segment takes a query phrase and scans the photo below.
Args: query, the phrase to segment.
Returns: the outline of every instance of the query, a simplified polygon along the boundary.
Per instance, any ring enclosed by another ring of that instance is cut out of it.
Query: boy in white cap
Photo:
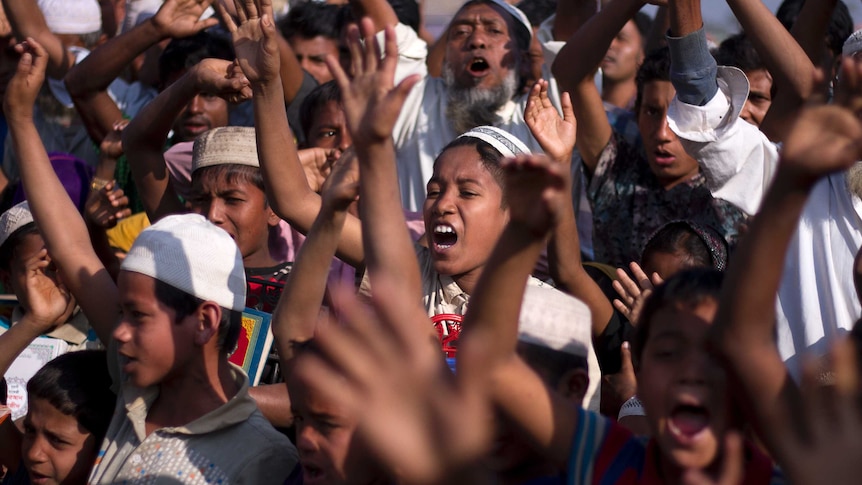
[[[109,344],[109,367],[119,391],[118,407],[88,482],[93,483],[115,483],[134,479],[157,483],[282,483],[296,464],[296,449],[268,424],[248,394],[248,377],[226,359],[235,344],[241,312],[245,302],[245,283],[241,256],[232,238],[197,214],[168,217],[142,232],[122,266],[117,285],[113,282],[92,249],[84,223],[62,191],[32,122],[32,105],[44,76],[48,54],[32,39],[18,49],[23,53],[18,72],[11,82],[5,107],[15,145],[26,164],[22,166],[22,181],[31,198],[30,206],[66,285],[76,297],[102,340]]]

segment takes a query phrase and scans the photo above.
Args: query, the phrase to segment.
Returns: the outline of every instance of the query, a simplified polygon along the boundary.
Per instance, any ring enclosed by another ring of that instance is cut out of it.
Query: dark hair
[[[349,14],[349,7],[335,5],[314,1],[302,1],[291,7],[286,16],[279,21],[277,25],[283,37],[288,40],[296,35],[306,39],[311,39],[321,36],[340,42],[342,30]]]
[[[300,110],[300,125],[308,140],[311,135],[310,131],[313,121],[321,109],[329,102],[336,102],[340,105],[342,100],[341,91],[335,80],[331,80],[314,88],[303,101]]]
[[[508,206],[506,196],[507,193],[504,174],[501,164],[503,156],[500,152],[491,145],[475,137],[466,136],[457,138],[448,144],[440,153],[435,161],[435,165],[444,152],[452,148],[468,146],[474,147],[480,157],[483,166],[492,176],[501,188],[503,193],[501,204],[502,209]]]
[[[736,67],[746,72],[767,68],[751,42],[748,38],[745,33],[738,33],[724,40],[719,46],[714,55],[716,61],[718,65]]]
[[[265,193],[265,188],[262,174],[259,168],[247,165],[227,163],[202,167],[192,172],[192,186],[193,192],[200,191],[200,186],[204,180],[214,180],[225,179],[228,183],[233,184],[241,182],[246,182],[250,183]]]
[[[168,44],[160,56],[158,63],[161,88],[165,88],[171,78],[197,64],[205,58],[215,58],[227,60],[233,60],[235,56],[231,42],[219,35],[211,34],[206,31],[202,31],[189,37],[174,39]]]
[[[846,40],[853,32],[853,20],[846,5],[843,1],[839,0],[836,4],[834,9],[827,29],[826,38],[826,45],[832,53],[836,57],[842,53],[843,45]],[[779,7],[776,13],[776,17],[784,26],[787,30],[791,30],[793,26],[796,22],[805,0],[785,0]]]
[[[40,234],[35,222],[34,221],[26,224],[15,230],[0,246],[0,269],[7,271],[10,270],[11,261],[17,248],[28,235],[35,234]]]
[[[640,11],[635,14],[632,20],[634,21],[638,31],[641,37],[642,43],[642,47],[646,45],[647,38],[649,34],[652,27],[653,20],[647,13]]]
[[[649,337],[653,319],[660,310],[669,306],[694,306],[708,300],[718,301],[724,276],[722,272],[716,270],[703,268],[695,268],[682,271],[674,275],[662,284],[655,288],[652,294],[648,296],[645,302],[631,342],[631,353],[633,363],[636,369],[639,367],[644,347]]]
[[[195,312],[205,300],[188,293],[160,280],[156,279],[155,294],[158,301],[175,312],[175,324]],[[232,352],[236,346],[240,332],[242,316],[241,312],[228,309],[221,307],[222,310],[217,339],[217,345],[219,349],[226,353]]]
[[[111,420],[117,396],[111,390],[112,381],[108,372],[106,352],[97,350],[86,350],[64,354],[50,361],[37,372],[28,382],[27,389],[29,399],[42,399],[47,401],[61,413],[74,417],[80,425],[94,435],[98,444],[104,438]]]
[[[421,25],[421,17],[418,2],[415,0],[387,0],[397,16],[399,22],[409,27],[418,33]]]
[[[670,67],[671,61],[668,47],[663,47],[653,51],[646,56],[637,73],[636,80],[637,92],[635,106],[635,115],[639,116],[644,87],[648,83],[656,81],[670,81]]]
[[[717,262],[715,259],[721,255],[715,255],[701,233],[709,232],[708,237],[716,244],[725,244],[724,259],[726,259],[726,242],[720,234],[710,234],[716,232],[703,226],[696,226],[687,221],[673,221],[663,226],[650,237],[642,253],[641,262],[645,262],[654,254],[659,253],[679,255],[685,259],[688,266],[695,267],[704,267],[718,269],[723,269],[725,261]],[[720,248],[716,248],[716,252],[721,252]]]
[[[552,387],[556,387],[568,371],[575,369],[582,369],[587,370],[587,361],[586,357],[578,356],[539,345],[528,342],[523,342],[519,341],[517,349],[519,356],[532,368],[544,377],[547,377],[546,384]]]
[[[558,1],[559,0],[523,0],[516,5],[516,7],[525,13],[530,22],[534,27],[538,26],[553,14],[555,13]]]

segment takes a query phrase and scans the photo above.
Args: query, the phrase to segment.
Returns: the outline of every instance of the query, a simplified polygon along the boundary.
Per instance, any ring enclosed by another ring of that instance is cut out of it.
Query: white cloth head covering
[[[527,285],[519,318],[519,340],[588,359],[591,343],[591,313],[588,307],[581,301],[552,288]]]
[[[231,126],[212,129],[195,138],[193,150],[192,173],[203,167],[227,164],[233,164],[259,167],[259,162],[254,128]]]
[[[2,246],[13,233],[25,225],[34,221],[34,220],[27,201],[24,201],[17,204],[0,215],[0,246]]]
[[[159,280],[202,300],[212,301],[227,309],[242,311],[245,307],[246,283],[242,257],[235,243],[228,233],[214,225],[198,214],[182,214],[165,217],[141,232],[121,265],[121,270],[139,273]]]
[[[842,51],[842,55],[845,56],[852,55],[862,50],[862,30],[857,30],[848,37],[843,45]]]
[[[55,34],[86,34],[100,31],[102,27],[101,10],[99,3],[95,0],[38,0],[38,5],[42,12],[49,30]]]
[[[479,126],[468,131],[457,137],[459,138],[468,137],[479,139],[491,145],[505,157],[513,157],[520,154],[530,154],[531,152],[523,142],[513,135],[501,129],[491,126]]]

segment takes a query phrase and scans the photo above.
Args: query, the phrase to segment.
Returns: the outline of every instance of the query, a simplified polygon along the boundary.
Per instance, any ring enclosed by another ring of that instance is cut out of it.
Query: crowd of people
[[[0,281],[16,301],[0,328],[0,376],[42,337],[64,342],[65,353],[43,365],[26,383],[26,399],[16,420],[0,385],[0,484],[327,484],[852,484],[862,476],[862,410],[862,221],[862,37],[842,0],[785,0],[774,15],[760,0],[726,0],[743,30],[716,44],[705,30],[699,0],[467,0],[437,39],[427,31],[417,0],[0,0],[0,85],[3,97],[0,203]],[[249,375],[231,360],[250,325],[243,314],[270,315],[273,346],[265,380]]]

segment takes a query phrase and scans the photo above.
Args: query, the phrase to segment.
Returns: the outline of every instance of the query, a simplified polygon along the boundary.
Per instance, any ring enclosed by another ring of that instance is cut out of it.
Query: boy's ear
[[[589,377],[587,371],[581,368],[575,368],[565,372],[557,384],[557,391],[564,397],[571,402],[577,403],[578,407],[582,405],[589,386]]]
[[[274,212],[269,205],[266,210],[267,212],[267,224],[271,227],[276,227],[280,223],[281,219],[278,215],[274,213]]]
[[[198,322],[195,333],[195,344],[199,346],[205,346],[211,342],[216,343],[220,325],[222,313],[221,307],[214,302],[210,301],[204,301],[199,307],[197,311],[198,318]]]

